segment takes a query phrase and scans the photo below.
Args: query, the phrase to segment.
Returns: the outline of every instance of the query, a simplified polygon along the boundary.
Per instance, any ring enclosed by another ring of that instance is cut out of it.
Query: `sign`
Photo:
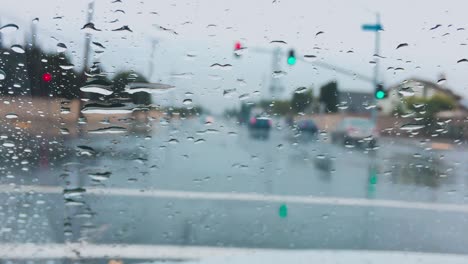
[[[362,25],[362,30],[367,31],[379,31],[383,30],[382,25],[380,24],[366,24]]]

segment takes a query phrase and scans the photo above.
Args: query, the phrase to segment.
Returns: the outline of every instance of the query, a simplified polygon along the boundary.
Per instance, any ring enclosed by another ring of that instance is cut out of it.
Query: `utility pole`
[[[374,59],[375,63],[373,77],[372,79],[373,87],[374,92],[375,90],[379,84],[379,80],[378,78],[379,72],[379,68],[380,46],[380,32],[383,28],[380,22],[380,15],[378,12],[376,15],[376,23],[374,24],[366,24],[362,25],[362,30],[367,31],[371,31],[375,33],[375,44]],[[371,111],[371,119],[375,124],[377,120],[377,101],[374,95],[373,98],[373,103],[375,106]]]
[[[83,72],[87,71],[88,69],[89,60],[90,46],[92,34],[90,33],[86,33],[85,36],[85,44],[84,48],[85,48],[84,52],[83,61]],[[87,14],[88,14],[86,23],[90,23],[92,21],[94,13],[94,1],[93,1],[88,4]]]
[[[151,78],[153,74],[154,68],[154,61],[155,49],[158,42],[156,39],[153,39],[151,45],[151,52],[150,59],[148,67],[148,79],[151,83]]]
[[[281,69],[279,61],[280,61],[281,53],[281,49],[279,48],[275,48],[272,53],[272,71],[270,75],[270,92],[271,96],[275,97],[280,94],[283,90],[281,79],[280,80],[279,76],[274,76],[277,74],[281,74]]]
[[[379,67],[380,47],[380,30],[376,30],[375,33],[375,63],[373,77],[373,82],[374,86],[373,88],[375,89],[379,83]],[[377,101],[375,97],[373,97],[373,104],[376,106],[372,108],[371,115],[371,119],[374,124],[376,124],[377,120]],[[376,15],[376,25],[381,25],[380,22],[380,15],[378,12]]]

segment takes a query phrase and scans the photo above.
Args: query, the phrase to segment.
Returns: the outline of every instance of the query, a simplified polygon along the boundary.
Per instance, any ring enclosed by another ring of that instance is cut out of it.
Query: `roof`
[[[404,81],[392,86],[388,86],[388,91],[395,89],[397,89],[405,83],[407,82],[411,82],[411,81],[420,83],[425,86],[438,91],[446,94],[451,97],[452,97],[457,100],[463,99],[461,98],[463,97],[455,93],[450,89],[434,82],[417,78],[410,78]]]

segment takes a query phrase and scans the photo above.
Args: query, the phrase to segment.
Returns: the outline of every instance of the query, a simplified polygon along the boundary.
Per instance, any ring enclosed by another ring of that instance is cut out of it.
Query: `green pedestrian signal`
[[[288,209],[286,204],[282,204],[279,208],[279,216],[282,218],[286,218],[288,214]]]
[[[292,48],[289,52],[287,60],[287,62],[289,65],[293,65],[295,64],[297,59],[296,58],[295,53],[293,49]]]

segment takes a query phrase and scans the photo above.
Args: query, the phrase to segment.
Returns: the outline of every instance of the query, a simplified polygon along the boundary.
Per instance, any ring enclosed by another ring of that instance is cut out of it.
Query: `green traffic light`
[[[375,95],[376,99],[383,99],[385,96],[385,92],[380,90],[376,92]]]
[[[279,213],[278,211],[280,218],[286,218],[288,214],[288,208],[286,204],[282,204],[279,208]]]
[[[296,58],[292,56],[290,56],[289,58],[288,56],[287,63],[290,65],[294,65],[296,62]]]

